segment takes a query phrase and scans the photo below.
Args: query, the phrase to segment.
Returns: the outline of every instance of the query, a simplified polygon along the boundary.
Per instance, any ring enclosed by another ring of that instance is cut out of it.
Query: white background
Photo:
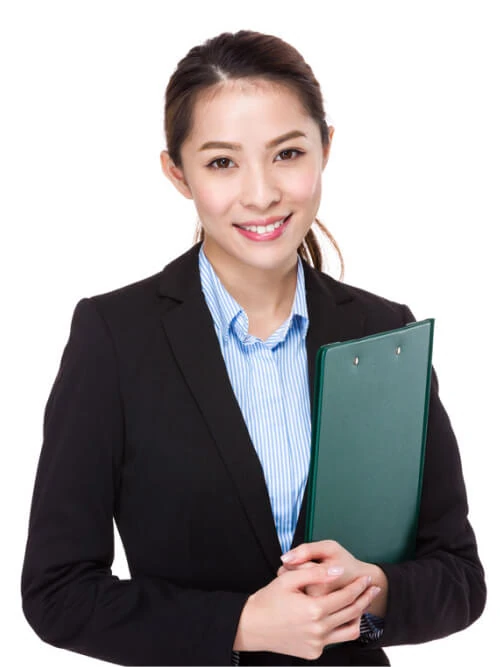
[[[2,366],[1,437],[3,464],[0,470],[3,584],[0,605],[4,664],[71,665],[90,663],[91,659],[42,644],[23,618],[19,588],[32,488],[41,442],[43,411],[69,331],[71,315],[77,300],[151,275],[190,246],[196,218],[192,204],[182,199],[160,173],[159,152],[163,148],[162,107],[165,86],[176,63],[193,45],[224,30],[253,29],[282,36],[301,50],[322,84],[329,119],[336,129],[332,156],[324,177],[324,197],[320,213],[342,248],[346,262],[345,281],[410,305],[417,318],[436,317],[434,361],[440,380],[441,394],[459,441],[474,526],[489,585],[489,604],[480,620],[464,632],[430,644],[387,649],[394,665],[444,664],[465,665],[478,661],[478,646],[489,663],[488,647],[495,646],[500,606],[498,554],[498,436],[499,389],[498,249],[500,162],[499,42],[500,26],[496,2],[397,1],[217,2],[26,2],[14,1],[1,4],[0,25],[1,100],[0,151]],[[116,575],[128,576],[121,545],[117,540]]]

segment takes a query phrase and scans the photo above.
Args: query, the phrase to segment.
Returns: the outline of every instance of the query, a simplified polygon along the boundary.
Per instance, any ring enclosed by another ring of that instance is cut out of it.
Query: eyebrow
[[[237,151],[242,149],[241,144],[219,141],[210,141],[205,143],[200,147],[199,151],[214,149],[223,149]],[[304,132],[297,130],[293,130],[270,141],[266,144],[266,148],[273,148],[284,142],[292,139],[307,136]]]

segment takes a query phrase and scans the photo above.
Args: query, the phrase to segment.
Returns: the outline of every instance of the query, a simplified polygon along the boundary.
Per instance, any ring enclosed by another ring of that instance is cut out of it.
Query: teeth
[[[276,229],[280,227],[284,222],[286,218],[283,218],[275,223],[262,226],[257,226],[253,225],[247,226],[240,226],[245,230],[260,234],[263,234],[271,232]]]

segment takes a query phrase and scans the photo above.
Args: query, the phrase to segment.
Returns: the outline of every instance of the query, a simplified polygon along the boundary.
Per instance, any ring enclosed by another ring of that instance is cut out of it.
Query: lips
[[[286,223],[291,214],[286,215],[288,216],[280,217],[276,216],[262,221],[253,221],[246,224],[237,224],[235,226],[248,232],[256,233],[261,235],[271,233],[275,230],[280,228],[285,223]]]
[[[240,234],[252,241],[262,242],[275,240],[281,236],[285,231],[292,216],[291,213],[286,216],[281,218],[276,217],[261,222],[265,224],[262,224],[234,225]]]

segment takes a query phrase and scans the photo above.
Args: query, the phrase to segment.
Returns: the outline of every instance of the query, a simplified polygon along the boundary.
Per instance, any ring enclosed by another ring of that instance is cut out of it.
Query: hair
[[[194,105],[201,92],[224,81],[245,78],[259,78],[287,86],[296,93],[307,113],[319,126],[323,146],[329,146],[329,136],[321,90],[311,68],[296,49],[278,37],[257,32],[243,30],[236,33],[223,33],[191,49],[179,63],[168,84],[165,95],[164,128],[169,155],[175,166],[182,166],[181,147],[191,131]],[[323,270],[324,261],[319,241],[311,227],[297,251],[301,258],[319,270]],[[332,234],[316,217],[314,222],[333,246],[339,257],[341,267],[340,280],[345,272],[342,254]],[[194,242],[204,241],[204,231],[200,223],[196,230]]]

